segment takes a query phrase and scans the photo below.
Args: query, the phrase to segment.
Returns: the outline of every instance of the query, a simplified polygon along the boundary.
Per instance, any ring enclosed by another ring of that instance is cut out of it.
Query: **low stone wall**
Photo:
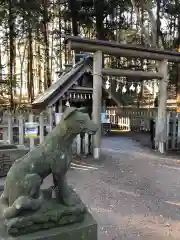
[[[1,149],[0,152],[0,177],[3,177],[7,175],[7,173],[15,160],[21,157],[26,154],[30,150],[28,149]]]

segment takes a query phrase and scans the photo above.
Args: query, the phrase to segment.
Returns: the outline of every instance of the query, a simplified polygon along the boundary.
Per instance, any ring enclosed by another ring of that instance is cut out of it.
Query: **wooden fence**
[[[117,115],[117,108],[109,108],[107,111],[107,115],[108,115],[112,123],[117,126],[120,130],[131,131],[135,131],[139,132],[146,131],[150,131],[150,119],[154,119],[156,123],[157,113],[157,109],[153,108],[147,109],[121,109]],[[167,116],[167,136],[166,149],[169,150],[176,150],[180,149],[180,113],[172,112],[173,111],[168,111]]]
[[[127,109],[122,109],[118,115],[117,112],[117,108],[111,108],[107,109],[107,114],[113,124],[119,127],[119,129],[129,131],[150,131],[150,118],[156,118],[156,109],[131,109],[125,108]]]
[[[43,142],[45,136],[52,130],[56,123],[56,119],[55,112],[52,111],[48,112],[42,112],[42,113],[38,115],[31,112],[18,113],[12,114],[6,111],[1,115],[0,120],[0,138],[3,142],[7,142],[11,144],[22,145],[30,149],[42,142]],[[88,154],[91,150],[89,145],[91,140],[88,134],[86,134],[82,136],[78,135],[73,144],[73,152],[79,154]],[[28,122],[35,122],[37,123],[38,131],[38,135],[37,137],[33,137],[27,138],[25,135],[25,123],[27,123]]]
[[[180,149],[180,113],[173,112],[169,112],[167,116],[167,144],[167,149],[172,150],[176,150]]]
[[[23,145],[31,149],[43,141],[46,134],[52,130],[55,125],[56,119],[55,113],[53,111],[49,112],[44,112],[39,115],[35,114],[31,112],[10,114],[6,110],[0,117],[0,140],[7,141],[12,144]],[[122,109],[121,113],[117,115],[117,109],[112,107],[107,109],[107,113],[110,119],[113,124],[118,126],[119,129],[127,131],[139,131],[137,132],[146,131],[150,131],[150,118],[156,119],[157,109]],[[173,149],[180,149],[180,114],[175,112],[171,112],[169,111],[167,115],[167,143],[166,145],[168,150]],[[78,135],[73,144],[73,152],[79,154],[87,154],[91,152],[91,136],[87,134],[83,136]],[[25,136],[25,122],[37,122],[38,126],[39,132],[37,137],[27,138]]]

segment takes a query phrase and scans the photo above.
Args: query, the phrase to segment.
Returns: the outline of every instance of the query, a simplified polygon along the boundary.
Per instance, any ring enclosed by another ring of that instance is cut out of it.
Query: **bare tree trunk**
[[[32,34],[32,29],[30,24],[29,23],[28,32],[28,40],[29,44],[28,49],[28,88],[29,100],[32,102],[34,98],[34,89],[33,72],[33,49],[32,45],[33,41]]]
[[[51,80],[49,64],[49,48],[48,31],[48,15],[47,0],[43,0],[43,33],[45,49],[44,54],[45,54],[45,58],[44,75],[44,84],[45,84],[44,86],[46,90],[51,84]]]
[[[143,25],[142,25],[140,13],[137,6],[136,0],[131,0],[131,2],[136,14],[138,22],[140,23],[142,30],[142,31],[145,36],[147,43],[147,45],[148,43],[151,47],[152,43],[151,37],[150,37],[148,32],[145,26]],[[142,5],[139,6],[143,7],[144,10],[144,6]]]
[[[38,83],[39,87],[39,93],[42,93],[43,89],[42,88],[42,79],[41,64],[41,56],[40,45],[38,42],[38,75],[39,85]]]
[[[28,41],[29,40],[25,40],[23,53],[21,56],[21,40],[23,39],[20,39],[19,42],[19,44],[17,44],[17,48],[19,53],[20,63],[21,67],[20,65],[20,91],[19,104],[21,104],[22,98],[22,91],[24,78],[23,77],[23,68],[25,57],[26,53],[25,55],[27,49]]]
[[[55,8],[55,4],[54,0],[53,1],[53,9],[52,13],[53,11],[52,16],[53,19],[52,28],[51,43],[51,52],[50,67],[50,78],[52,79],[53,66],[54,56],[53,58],[54,54],[54,49],[53,51],[54,43],[54,29],[55,23],[54,25],[55,22],[54,21],[55,15],[54,17]]]
[[[69,9],[71,10],[72,22],[72,31],[74,36],[78,36],[79,33],[78,28],[78,21],[77,17],[78,17],[77,5],[77,1],[75,0],[68,0]],[[75,63],[79,61],[79,59],[76,54],[77,54],[80,52],[76,50],[75,52],[74,50],[75,58]]]
[[[72,28],[73,34],[74,36],[78,36],[78,27],[77,18],[78,14],[77,9],[77,4],[76,0],[68,0],[69,9],[71,10],[72,20]]]
[[[180,112],[180,64],[177,64],[177,69],[176,84],[176,97],[177,107],[176,111],[179,112]],[[176,49],[177,47],[179,52],[180,50],[180,15],[178,15],[178,38],[176,42]],[[176,7],[178,7],[178,1],[176,0]]]
[[[104,40],[105,38],[104,28],[104,24],[103,22],[104,18],[103,13],[104,13],[103,9],[104,5],[104,0],[102,1],[96,0],[94,1],[95,7],[96,23],[96,27],[97,39]]]
[[[9,0],[9,7],[8,5],[9,11],[8,23],[9,27],[9,46],[10,50],[9,55],[9,87],[10,101],[10,105],[11,111],[14,107],[14,100],[13,88],[15,77],[15,40],[14,42],[15,36],[15,24],[14,26],[15,19],[13,11],[12,2],[12,0]]]
[[[38,45],[37,49],[37,53],[38,57],[37,55],[38,63],[38,92],[40,93],[44,92],[43,91],[42,74],[41,61],[41,52],[40,37],[40,30],[38,26],[37,31],[37,35],[36,33],[37,37]]]
[[[59,43],[59,66],[61,70],[62,68],[62,51],[63,53],[62,48],[62,44],[61,43],[62,39],[61,41],[62,26],[62,16],[61,9],[61,5],[59,2],[59,7],[58,16],[59,20],[58,18],[59,22],[58,20],[59,26],[59,30],[58,28],[59,32],[59,40],[60,38]]]

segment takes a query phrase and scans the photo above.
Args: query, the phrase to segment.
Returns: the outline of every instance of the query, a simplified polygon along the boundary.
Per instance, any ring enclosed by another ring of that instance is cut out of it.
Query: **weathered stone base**
[[[54,228],[46,230],[19,236],[15,237],[10,236],[7,234],[5,230],[1,229],[0,232],[0,239],[7,240],[61,240],[97,240],[97,224],[96,222],[89,213],[86,213],[84,219],[81,223],[75,223],[70,225],[62,226],[58,228]]]
[[[41,207],[38,211],[34,212],[24,212],[23,215],[10,219],[5,219],[1,218],[1,222],[0,223],[3,227],[5,232],[10,235],[15,236],[26,234],[48,229],[55,228],[67,225],[69,226],[74,223],[83,222],[85,216],[87,212],[87,208],[86,207],[79,198],[77,194],[72,190],[72,197],[78,202],[75,206],[70,207],[57,203],[56,199],[51,199],[53,198],[44,195],[45,198]],[[3,208],[6,208],[6,206],[1,204],[0,207],[2,215]]]

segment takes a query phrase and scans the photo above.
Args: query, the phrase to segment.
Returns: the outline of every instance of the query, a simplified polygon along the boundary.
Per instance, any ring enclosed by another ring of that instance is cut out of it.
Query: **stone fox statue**
[[[82,108],[76,109],[78,108],[67,107],[60,121],[50,134],[48,134],[43,143],[21,158],[15,161],[8,173],[5,182],[4,191],[1,196],[1,203],[7,205],[7,207],[4,211],[4,218],[12,218],[20,215],[24,210],[37,211],[41,206],[43,199],[41,195],[40,187],[43,181],[48,175],[52,173],[57,201],[69,206],[71,206],[75,204],[69,190],[65,176],[69,168],[72,158],[71,147],[73,140],[77,134],[84,132],[88,133],[95,134],[97,130],[97,125],[92,122],[89,117]]]

